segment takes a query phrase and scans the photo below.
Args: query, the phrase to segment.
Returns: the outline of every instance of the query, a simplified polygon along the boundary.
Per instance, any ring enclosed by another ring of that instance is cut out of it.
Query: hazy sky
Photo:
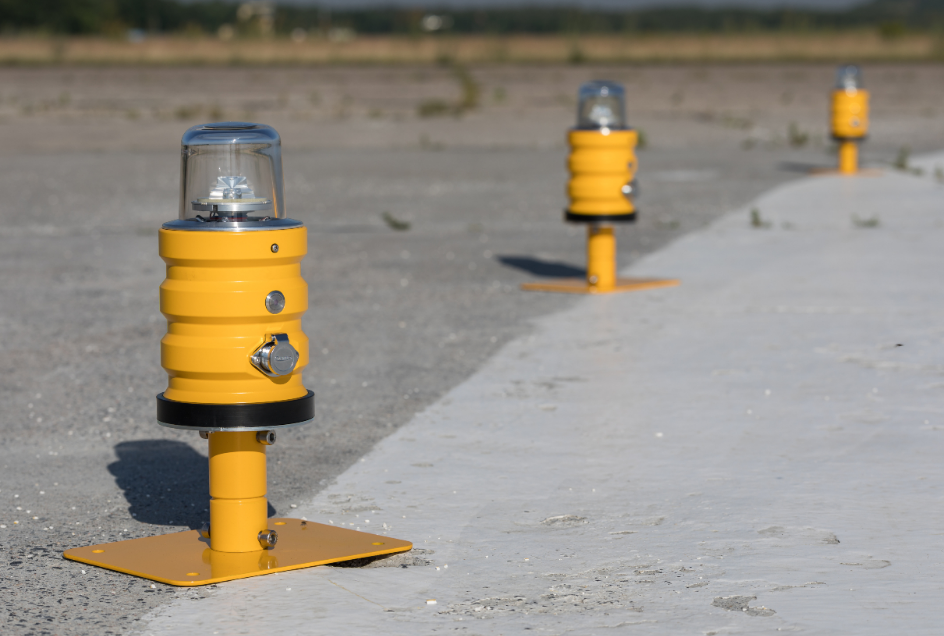
[[[511,6],[576,6],[613,9],[670,6],[703,6],[707,7],[736,6],[759,8],[796,7],[831,9],[840,9],[860,4],[864,4],[866,0],[276,0],[280,4],[318,5],[338,7],[395,6],[420,7],[450,7],[461,8]]]

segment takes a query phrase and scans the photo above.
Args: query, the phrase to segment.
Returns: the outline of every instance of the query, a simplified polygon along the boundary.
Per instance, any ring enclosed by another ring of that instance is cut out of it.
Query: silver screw
[[[270,446],[275,444],[276,440],[276,431],[259,431],[256,437],[258,442],[264,445]]]
[[[273,243],[270,248],[272,253],[277,253],[279,250],[279,245],[274,243]]]

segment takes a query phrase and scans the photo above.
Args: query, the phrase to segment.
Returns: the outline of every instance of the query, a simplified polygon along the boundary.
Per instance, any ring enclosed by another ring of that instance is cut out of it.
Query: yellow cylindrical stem
[[[266,478],[266,446],[258,441],[256,432],[217,432],[209,434],[209,484],[211,497],[225,499],[246,499],[264,497],[267,491]]]
[[[267,550],[242,553],[229,553],[216,551],[212,549],[205,549],[201,556],[203,563],[211,566],[211,578],[217,578],[230,577],[234,574],[241,574],[247,572],[258,571],[262,572],[278,568],[278,558]]]
[[[213,550],[223,552],[247,552],[261,550],[258,534],[266,529],[267,515],[265,446],[257,441],[256,432],[214,432],[209,435],[210,511],[210,543]]]
[[[210,498],[210,545],[213,550],[221,552],[236,553],[258,551],[262,549],[258,537],[260,532],[266,529],[267,514],[267,500],[265,496],[251,499],[239,500]]]
[[[838,158],[839,172],[842,174],[855,174],[858,170],[858,146],[857,142],[845,140],[840,142],[839,147]]]
[[[590,224],[588,228],[587,259],[587,280],[589,285],[599,290],[610,290],[615,287],[616,279],[616,242],[613,226],[605,226]]]

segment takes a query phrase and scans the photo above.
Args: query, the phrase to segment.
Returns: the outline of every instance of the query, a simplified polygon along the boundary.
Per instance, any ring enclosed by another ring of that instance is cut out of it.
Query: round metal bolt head
[[[272,291],[266,296],[265,303],[266,309],[273,314],[278,314],[285,308],[285,296],[279,291]]]
[[[279,245],[275,243],[273,243],[270,248],[272,253],[278,253],[279,249]]]
[[[264,445],[270,446],[275,444],[276,440],[276,431],[259,431],[256,436],[258,442]]]
[[[261,545],[265,548],[275,547],[278,540],[278,535],[276,531],[268,529],[259,532],[258,539]]]

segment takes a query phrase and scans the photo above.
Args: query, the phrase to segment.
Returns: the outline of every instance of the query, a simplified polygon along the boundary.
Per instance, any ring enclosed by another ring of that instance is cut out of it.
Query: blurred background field
[[[438,8],[431,2],[424,8],[283,2],[182,2],[178,0],[100,0],[24,2],[20,0],[0,0],[0,64],[162,64],[263,65],[431,63],[586,63],[702,61],[928,61],[944,59],[944,3],[940,0],[877,0],[834,9],[831,4],[781,8],[711,7],[653,2],[643,6],[588,5],[583,8],[505,3],[479,9],[466,2]]]
[[[339,41],[315,37],[298,43],[286,38],[221,39],[211,36],[158,35],[131,42],[127,39],[88,36],[78,37],[9,37],[0,39],[0,64],[167,65],[255,65],[471,63],[559,63],[807,61],[839,61],[849,59],[868,61],[934,61],[942,58],[942,40],[937,34],[911,33],[890,40],[869,29],[837,32],[711,33],[650,33],[616,36],[607,34],[591,35],[450,35],[439,37],[365,35]]]

